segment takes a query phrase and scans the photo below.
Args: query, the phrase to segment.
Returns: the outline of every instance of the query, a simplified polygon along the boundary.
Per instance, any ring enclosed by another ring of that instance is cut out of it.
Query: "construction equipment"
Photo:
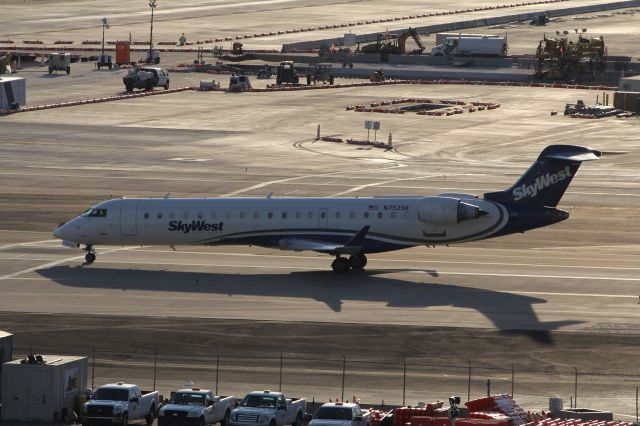
[[[529,25],[540,26],[544,26],[551,21],[548,15],[544,13],[540,13],[537,17],[530,21]]]
[[[387,79],[386,78],[384,71],[381,67],[369,76],[369,80],[372,82],[383,82]]]
[[[365,45],[361,48],[359,44],[357,50],[361,53],[378,53],[382,55],[384,60],[388,60],[388,54],[419,54],[423,52],[425,48],[416,30],[410,27],[407,31],[399,35],[386,32],[378,35],[375,43]],[[406,41],[412,37],[418,48],[408,52],[406,50]]]
[[[234,42],[232,46],[232,54],[237,55],[242,55],[244,52],[243,47],[243,43],[239,42]]]
[[[233,74],[230,78],[229,86],[228,91],[231,92],[242,92],[251,91],[252,87],[248,76],[242,75],[237,75]]]
[[[113,66],[112,60],[112,56],[108,55],[99,55],[98,57],[98,61],[96,62],[96,66],[99,70],[100,69],[104,66],[104,67],[108,67],[109,70],[111,70]]]
[[[561,34],[557,32],[557,38],[550,39],[545,36],[539,43],[536,53],[536,66],[535,77],[539,79],[574,79],[583,74],[589,74],[591,80],[604,71],[606,63],[607,50],[602,35],[598,38],[588,38],[579,33],[576,41],[569,40],[567,30]],[[581,31],[586,33],[586,28]]]
[[[160,55],[158,51],[156,50],[149,50],[146,56],[143,60],[143,62],[149,64],[153,63],[154,64],[159,64],[160,62]]]
[[[284,61],[279,64],[277,71],[276,82],[277,85],[288,84],[299,84],[299,77],[295,68],[293,61]]]
[[[315,84],[318,82],[322,82],[322,84],[329,83],[330,85],[334,85],[334,77],[331,73],[331,65],[321,65],[317,64],[314,69],[312,73],[307,74],[307,85]]]
[[[269,79],[271,78],[273,73],[271,65],[263,65],[259,70],[257,74],[257,78],[260,79]]]
[[[71,55],[68,53],[62,53],[54,52],[49,55],[49,60],[48,73],[51,74],[55,71],[66,71],[66,74],[70,74],[70,69]]]
[[[132,92],[134,88],[141,89],[148,91],[152,91],[156,87],[162,87],[167,91],[169,88],[169,75],[167,71],[157,67],[146,66],[142,67],[134,66],[129,71],[123,79],[127,92]]]

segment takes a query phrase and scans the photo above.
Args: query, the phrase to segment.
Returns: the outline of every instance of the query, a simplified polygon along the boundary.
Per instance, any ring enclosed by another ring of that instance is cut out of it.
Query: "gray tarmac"
[[[188,92],[0,116],[0,328],[15,333],[18,351],[90,353],[97,346],[96,383],[126,378],[151,387],[154,350],[161,356],[157,387],[166,393],[190,378],[214,387],[212,370],[218,352],[223,354],[221,393],[241,394],[254,388],[279,387],[280,351],[287,358],[283,387],[288,393],[328,400],[341,390],[342,354],[350,360],[345,392],[373,402],[401,403],[403,359],[408,358],[407,403],[448,397],[450,393],[467,394],[468,361],[472,363],[472,397],[484,394],[487,377],[493,381],[492,392],[511,392],[511,365],[516,373],[515,397],[525,408],[545,408],[549,396],[574,397],[574,367],[581,371],[579,405],[612,410],[622,419],[634,417],[635,388],[640,372],[638,360],[640,269],[640,221],[636,220],[640,198],[638,119],[579,120],[549,113],[581,98],[591,104],[604,93],[587,90],[457,85],[401,85],[287,92],[233,94]],[[331,257],[239,246],[220,247],[98,247],[98,260],[92,266],[82,265],[82,252],[61,247],[50,235],[55,226],[108,197],[268,196],[326,196],[431,195],[452,191],[478,194],[509,187],[546,146],[555,143],[583,144],[604,151],[601,161],[584,163],[559,206],[572,213],[569,221],[524,234],[450,247],[420,248],[371,256],[366,272],[337,277],[330,269]],[[96,71],[91,64],[73,64],[72,75],[49,76],[40,68],[26,69],[29,105],[122,93],[122,71]],[[347,105],[407,97],[500,102],[501,108],[447,117],[365,114],[344,110]],[[365,138],[364,119],[381,120],[380,140],[392,133],[395,149],[387,151],[313,140],[319,123],[323,135]],[[199,83],[200,78],[227,81],[227,76],[172,73],[172,87]],[[50,29],[52,38],[68,22],[61,18]],[[20,30],[35,36],[35,28]],[[90,37],[80,26],[77,34]],[[259,88],[269,81],[254,81]]]

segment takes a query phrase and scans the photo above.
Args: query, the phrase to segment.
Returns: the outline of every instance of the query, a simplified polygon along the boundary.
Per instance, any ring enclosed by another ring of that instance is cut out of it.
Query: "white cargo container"
[[[32,356],[26,359],[11,361],[3,365],[2,384],[2,420],[35,421],[71,420],[78,396],[86,387],[88,362],[86,357],[52,355]]]
[[[26,80],[21,77],[0,77],[0,109],[16,109],[17,107],[26,105]]]
[[[447,38],[494,38],[501,37],[498,35],[484,34],[462,33],[436,33],[436,37],[435,44],[438,45],[443,44]]]
[[[627,77],[620,78],[619,83],[619,90],[629,92],[640,92],[640,74],[639,76]]]

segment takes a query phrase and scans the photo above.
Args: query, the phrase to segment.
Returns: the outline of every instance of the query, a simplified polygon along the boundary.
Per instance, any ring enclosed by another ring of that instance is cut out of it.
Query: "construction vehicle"
[[[66,71],[66,74],[70,74],[70,69],[71,55],[68,53],[62,53],[54,52],[49,55],[49,60],[48,73],[51,74],[55,71]]]
[[[548,15],[544,13],[540,13],[539,15],[529,22],[530,25],[539,26],[544,26],[551,21]]]
[[[162,87],[168,91],[170,82],[168,72],[159,67],[143,66],[142,67],[134,66],[129,71],[126,76],[123,77],[123,81],[127,92],[132,92],[134,88],[139,89],[143,89],[147,91],[152,91],[156,87]]]
[[[293,61],[284,61],[279,64],[277,71],[276,82],[277,85],[288,84],[299,84],[299,77],[295,68]]]
[[[425,48],[416,30],[412,28],[399,35],[393,34],[387,32],[377,35],[377,39],[375,43],[362,46],[358,45],[357,51],[361,53],[380,54],[383,61],[387,61],[390,54],[419,54],[423,52]],[[412,37],[418,48],[407,53],[406,46],[406,41]]]
[[[434,46],[431,51],[431,56],[462,56],[485,57],[503,57],[507,55],[508,46],[504,37],[486,37],[447,37],[442,44]]]
[[[317,64],[314,69],[312,73],[307,74],[307,85],[315,84],[318,82],[322,82],[322,84],[329,83],[327,84],[334,85],[334,77],[331,73],[331,65],[321,65]]]
[[[586,74],[592,80],[605,70],[607,49],[602,36],[598,38],[589,38],[580,33],[576,41],[569,40],[567,30],[562,33],[557,32],[557,37],[552,39],[545,37],[539,43],[536,53],[536,70],[534,76],[539,79],[549,79],[553,80],[566,79],[576,79]],[[586,32],[586,28],[582,32]]]
[[[230,78],[228,91],[237,93],[251,91],[252,87],[248,76],[243,75],[239,75],[233,74]]]
[[[11,69],[12,58],[10,54],[6,54],[8,55],[0,56],[0,74],[9,74],[13,72],[12,67]]]
[[[108,67],[109,70],[111,70],[113,66],[112,59],[113,58],[109,55],[99,55],[96,64],[97,69],[101,69],[103,67]]]
[[[369,80],[372,82],[384,82],[386,79],[386,77],[383,69],[380,68],[373,73],[369,76]]]
[[[232,46],[232,54],[237,55],[242,55],[244,52],[243,47],[243,43],[239,42],[234,42]]]
[[[271,78],[273,73],[271,65],[263,65],[259,70],[257,74],[257,78],[260,79],[269,79]]]

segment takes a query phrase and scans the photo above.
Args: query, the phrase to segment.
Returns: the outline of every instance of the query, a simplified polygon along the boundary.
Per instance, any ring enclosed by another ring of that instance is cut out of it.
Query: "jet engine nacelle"
[[[434,224],[447,225],[453,225],[458,224],[463,221],[475,219],[488,214],[478,207],[455,198],[447,197],[425,197],[420,201],[419,208],[419,218],[422,222]]]

